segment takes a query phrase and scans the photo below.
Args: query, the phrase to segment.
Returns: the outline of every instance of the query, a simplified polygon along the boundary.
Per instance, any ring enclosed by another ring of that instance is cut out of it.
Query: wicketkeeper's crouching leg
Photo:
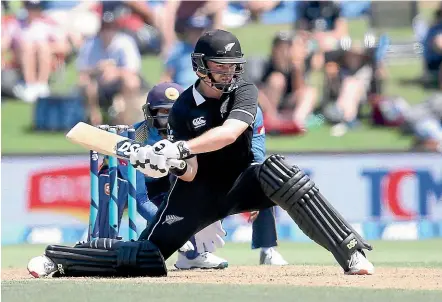
[[[314,182],[300,169],[296,166],[292,166],[285,162],[281,156],[277,155],[273,155],[266,159],[259,170],[258,178],[260,182],[262,189],[269,198],[287,212],[303,232],[311,239],[332,253],[345,272],[351,274],[372,274],[374,270],[372,264],[365,259],[362,251],[363,249],[372,250],[372,248],[350,225],[333,207],[319,191]]]
[[[136,277],[141,276],[158,277],[167,275],[167,270],[164,259],[161,253],[155,245],[149,241],[122,241],[114,239],[102,238],[88,242],[78,244],[74,247],[54,245],[50,245],[46,248],[44,256],[40,256],[32,259],[28,265],[29,272],[36,278],[48,275],[54,272],[54,276],[78,277],[91,276],[95,276]]]

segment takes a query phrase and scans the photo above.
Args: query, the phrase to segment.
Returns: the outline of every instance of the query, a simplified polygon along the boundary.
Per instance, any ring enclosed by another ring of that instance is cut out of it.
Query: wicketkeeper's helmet
[[[168,82],[166,83],[162,83],[155,86],[150,90],[147,96],[146,103],[142,107],[143,112],[149,127],[154,127],[161,131],[167,131],[167,122],[168,114],[163,114],[159,115],[158,112],[159,109],[171,109],[174,103],[180,95],[184,90],[181,86],[175,83]]]

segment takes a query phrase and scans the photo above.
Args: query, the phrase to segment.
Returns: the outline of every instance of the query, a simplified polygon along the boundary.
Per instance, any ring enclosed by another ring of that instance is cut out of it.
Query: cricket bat
[[[78,122],[66,135],[67,139],[74,143],[82,146],[89,150],[97,151],[99,153],[110,156],[115,156],[120,159],[129,160],[130,158],[130,154],[144,145],[126,137],[103,130],[83,122]],[[171,166],[183,169],[185,164],[183,160],[169,159],[168,162]]]

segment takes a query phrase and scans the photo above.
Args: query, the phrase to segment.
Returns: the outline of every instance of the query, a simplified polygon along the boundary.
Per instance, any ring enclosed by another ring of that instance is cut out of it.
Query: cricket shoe
[[[34,278],[38,278],[45,277],[56,271],[57,271],[56,264],[49,258],[44,255],[40,256],[38,256],[31,259],[28,264],[27,268],[29,272]]]
[[[351,256],[349,264],[349,269],[344,273],[347,275],[370,275],[374,274],[374,267],[372,263],[359,251],[355,251]]]
[[[260,264],[263,265],[272,265],[281,266],[288,265],[288,262],[284,260],[284,259],[281,254],[277,252],[274,248],[270,248],[266,251],[261,250],[260,255]]]
[[[175,264],[176,269],[197,269],[195,268],[204,269],[224,269],[228,267],[228,261],[213,254],[208,252],[200,253],[196,258],[192,259],[188,259],[183,253],[178,253],[178,258]]]

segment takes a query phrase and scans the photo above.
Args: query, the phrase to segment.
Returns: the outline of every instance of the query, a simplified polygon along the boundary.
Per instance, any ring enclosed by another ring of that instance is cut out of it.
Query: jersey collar
[[[205,102],[206,100],[197,90],[195,86],[196,85],[198,84],[198,80],[193,86],[192,90],[194,99],[197,106],[198,106]]]

